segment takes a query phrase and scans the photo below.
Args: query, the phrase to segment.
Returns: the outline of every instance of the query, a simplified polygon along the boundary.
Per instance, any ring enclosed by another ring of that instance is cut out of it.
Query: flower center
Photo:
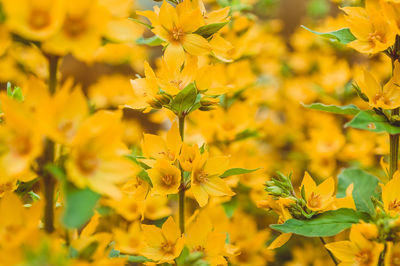
[[[355,255],[355,260],[358,262],[360,266],[367,266],[371,264],[372,259],[372,255],[370,251],[368,250],[363,250],[361,251]]]
[[[374,32],[369,34],[368,39],[368,40],[372,46],[375,46],[375,42],[379,42],[383,43],[387,40],[385,40],[385,36],[381,33],[377,31]]]
[[[82,173],[86,174],[87,175],[92,174],[97,168],[99,163],[98,159],[95,154],[94,154],[87,152],[82,152],[78,155],[77,160],[77,164]]]
[[[169,242],[170,241],[166,241],[161,244],[161,249],[164,253],[165,254],[173,254],[174,252],[174,244]]]
[[[48,11],[39,9],[32,9],[32,10],[29,16],[28,22],[32,29],[37,30],[43,29],[44,28],[50,24],[50,15]]]
[[[398,265],[400,266],[400,253],[393,253],[391,259],[391,265]]]
[[[76,38],[78,37],[87,30],[87,24],[84,18],[81,17],[67,16],[66,20],[64,24],[64,30],[68,36],[72,38]]]
[[[312,192],[308,201],[309,206],[313,208],[319,207],[321,204],[321,196],[318,194],[314,194],[316,193]]]
[[[174,185],[175,185],[176,181],[173,175],[171,174],[166,174],[162,176],[162,180],[165,185],[165,186],[170,187]]]
[[[165,157],[164,158],[170,161],[173,161],[175,158],[175,154],[169,150],[168,150],[164,152],[159,153],[161,154]]]
[[[384,95],[381,93],[377,93],[373,99],[373,101],[376,105],[379,102],[381,102],[387,105],[391,104],[390,103],[389,99],[386,98],[385,95]]]
[[[28,155],[32,148],[32,144],[30,138],[26,136],[20,136],[15,139],[14,140],[11,146],[11,148],[15,154],[16,153],[19,156],[23,156]]]
[[[198,184],[207,183],[208,181],[208,174],[202,170],[201,170],[194,172],[194,183]]]
[[[171,32],[170,33],[170,38],[172,42],[175,42],[180,43],[182,41],[185,34],[182,28],[181,28],[174,26]]]
[[[400,201],[397,199],[393,200],[393,201],[389,203],[388,209],[391,210],[398,212],[400,212]]]

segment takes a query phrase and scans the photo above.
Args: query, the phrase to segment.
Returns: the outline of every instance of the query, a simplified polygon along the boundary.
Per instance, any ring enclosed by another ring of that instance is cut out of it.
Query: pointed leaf
[[[217,32],[225,26],[228,22],[227,20],[226,22],[214,23],[206,25],[203,26],[197,29],[194,33],[200,35],[205,38],[208,38]]]
[[[79,228],[83,226],[92,216],[94,212],[94,208],[101,196],[88,188],[83,189],[79,189],[75,187],[70,184],[67,184],[65,193],[66,203],[65,210],[63,218],[63,222],[66,227],[71,228]]]
[[[147,38],[141,37],[136,40],[137,45],[138,44],[152,46],[157,46],[161,45],[164,41],[160,38],[158,36],[154,35],[153,37]]]
[[[349,185],[353,184],[354,186],[352,194],[357,210],[371,214],[376,213],[370,196],[379,197],[379,194],[377,190],[378,186],[379,180],[378,178],[366,172],[359,169],[346,169],[340,173],[338,177],[338,188],[337,197],[342,198],[346,196],[346,190]]]
[[[301,27],[313,33],[329,39],[332,40],[337,41],[343,44],[347,44],[357,39],[356,38],[351,32],[349,29],[350,28],[343,28],[336,31],[329,32],[323,33],[312,30],[303,25],[301,25]]]
[[[188,114],[192,108],[196,101],[197,95],[197,90],[193,82],[187,86],[181,91],[177,94],[171,104],[171,109],[178,115],[184,114]]]
[[[237,168],[232,168],[227,170],[219,177],[223,178],[234,175],[246,174],[249,173],[259,170],[260,168],[253,169]]]
[[[362,214],[351,209],[340,209],[338,210],[328,211],[318,215],[315,215],[312,219],[306,220],[289,219],[285,223],[281,224],[276,224],[270,225],[271,228],[279,231],[285,233],[292,233],[308,237],[322,237],[333,236],[352,226],[352,224],[358,223],[362,219],[366,219],[365,215]]]
[[[371,110],[366,111],[361,111],[349,122],[344,127],[349,127],[376,132],[387,132],[390,134],[400,134],[400,127],[390,124],[385,117],[377,114]]]
[[[357,106],[350,104],[351,105],[342,106],[330,105],[326,105],[322,103],[313,103],[308,105],[306,104],[301,104],[305,107],[310,109],[323,111],[337,114],[348,115],[354,115],[359,114],[360,110]]]

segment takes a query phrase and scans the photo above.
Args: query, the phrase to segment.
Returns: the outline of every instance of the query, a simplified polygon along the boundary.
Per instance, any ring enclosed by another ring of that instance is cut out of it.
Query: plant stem
[[[50,234],[54,231],[54,193],[56,181],[49,172],[44,170],[45,165],[50,162],[54,162],[54,142],[46,138],[44,152],[41,160],[40,167],[40,171],[42,175],[44,187],[44,196],[45,200],[44,213],[44,228],[46,232]],[[58,57],[53,55],[48,55],[49,68],[48,87],[50,94],[54,94],[56,89],[57,79]]]
[[[398,168],[398,163],[399,141],[399,136],[400,135],[396,134],[394,135],[390,135],[390,150],[389,171],[389,179],[391,179]],[[400,50],[400,36],[398,35],[397,34],[395,43],[393,47],[391,58],[392,68],[392,74],[393,76],[395,62],[398,58],[398,54]],[[397,109],[393,109],[391,115],[399,115],[399,110],[400,108],[395,108]]]
[[[178,197],[179,199],[179,226],[182,234],[183,233],[185,232],[185,190],[186,190],[183,170],[180,166],[181,174],[181,181],[179,193]],[[184,142],[184,135],[185,119],[185,115],[181,115],[180,117],[179,115],[179,130],[182,142],[183,140]]]
[[[399,141],[399,135],[397,134],[393,135],[390,135],[390,151],[389,170],[389,177],[391,180],[393,176],[396,171],[397,171],[398,167],[398,161]],[[399,113],[399,109],[397,108],[393,110],[392,114],[394,115],[398,115]]]
[[[335,265],[338,265],[339,263],[330,250],[326,249],[329,254]],[[326,242],[323,238],[324,237],[320,237],[320,239],[324,246],[325,248]]]

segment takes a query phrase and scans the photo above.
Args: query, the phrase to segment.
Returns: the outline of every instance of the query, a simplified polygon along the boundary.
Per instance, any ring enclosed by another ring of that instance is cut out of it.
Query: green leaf
[[[94,212],[94,208],[97,202],[100,198],[100,195],[87,188],[83,189],[79,189],[70,184],[67,184],[65,193],[66,201],[66,205],[63,220],[64,225],[69,228],[79,228],[83,226],[92,216]]]
[[[374,132],[387,132],[390,134],[400,134],[400,127],[390,124],[385,117],[377,114],[371,110],[366,111],[361,111],[349,122],[344,127],[350,127],[358,129],[366,130]]]
[[[370,214],[376,213],[370,196],[379,197],[379,194],[377,190],[378,186],[379,180],[378,178],[366,172],[359,169],[346,169],[340,173],[338,177],[338,188],[337,197],[342,198],[346,196],[346,190],[349,185],[353,183],[354,187],[352,194],[357,210],[362,212],[366,212]]]
[[[349,28],[343,28],[336,31],[329,32],[323,33],[312,30],[303,25],[301,25],[301,27],[313,33],[329,39],[332,40],[337,41],[343,44],[347,44],[357,39],[356,38],[350,31]]]
[[[158,36],[154,35],[153,37],[147,38],[141,37],[136,40],[136,43],[142,45],[154,46],[158,46],[162,44],[164,41],[160,38]]]
[[[197,29],[194,33],[200,35],[205,38],[208,38],[217,32],[225,26],[228,22],[227,20],[226,22],[214,23],[206,25],[203,26]]]
[[[259,170],[261,168],[252,169],[236,168],[232,168],[227,170],[219,177],[224,178],[234,175],[237,175],[249,173]]]
[[[13,89],[12,86],[13,85],[9,82],[7,82],[7,94],[9,97],[18,101],[23,101],[24,99],[21,88],[17,86]]]
[[[308,105],[306,104],[301,104],[305,107],[310,109],[328,112],[337,114],[348,115],[355,115],[359,113],[360,109],[356,106],[352,104],[344,106],[328,105],[326,105],[322,103],[313,103]]]
[[[130,255],[129,254],[128,259],[129,262],[138,263],[150,262],[153,261],[143,256],[136,256]],[[123,255],[122,255],[119,257],[127,257]]]
[[[228,218],[232,218],[235,211],[238,206],[238,199],[235,197],[230,200],[230,201],[223,203],[222,202],[222,207],[223,207]]]
[[[197,95],[197,90],[194,84],[195,83],[190,83],[190,84],[177,94],[171,104],[171,109],[178,115],[184,115],[188,114],[191,110],[196,101]]]
[[[184,247],[180,255],[175,259],[177,266],[185,266],[185,261],[187,257],[190,253],[190,252],[187,246],[184,246]]]
[[[338,210],[328,211],[318,215],[315,215],[312,219],[306,220],[289,219],[285,223],[281,224],[276,224],[270,225],[271,228],[279,231],[285,233],[292,233],[308,237],[322,237],[333,236],[352,226],[352,224],[358,223],[362,219],[365,217],[362,214],[351,209],[340,209]]]

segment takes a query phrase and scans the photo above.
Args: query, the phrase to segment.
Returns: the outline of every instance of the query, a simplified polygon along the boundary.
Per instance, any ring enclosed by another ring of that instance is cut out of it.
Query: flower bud
[[[171,100],[167,95],[163,94],[157,94],[155,97],[157,101],[161,103],[162,105],[166,105],[170,103]]]
[[[204,98],[201,98],[200,102],[201,106],[210,106],[215,105],[219,103],[219,98],[206,97],[202,97]]]

